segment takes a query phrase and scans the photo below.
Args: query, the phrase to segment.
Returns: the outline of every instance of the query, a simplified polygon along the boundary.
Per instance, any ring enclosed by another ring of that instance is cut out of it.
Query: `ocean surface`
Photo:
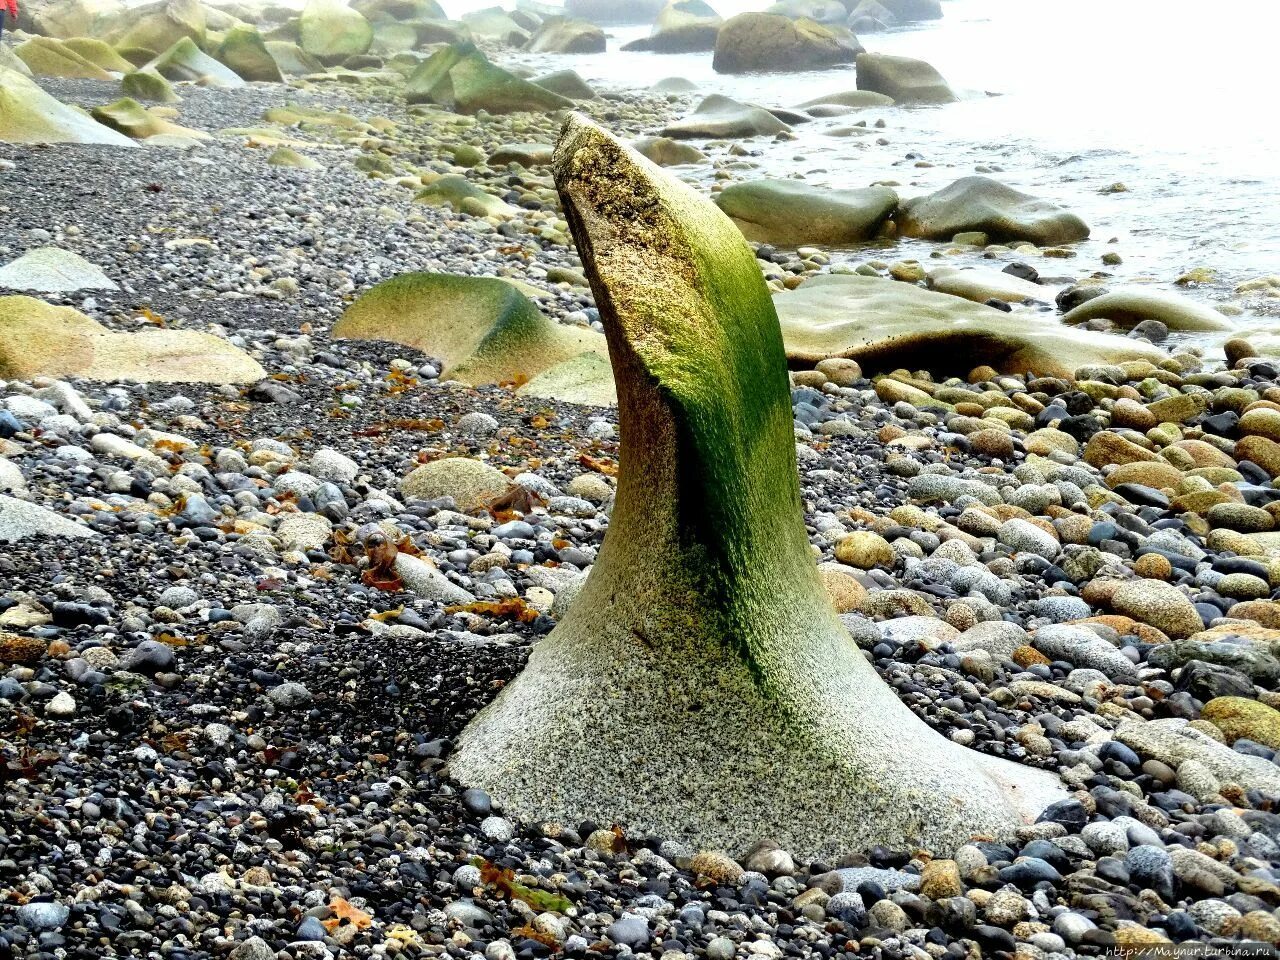
[[[1280,350],[1280,299],[1233,292],[1240,282],[1280,273],[1280,127],[1273,114],[1280,7],[1265,0],[1221,0],[1209,7],[1186,0],[944,0],[945,19],[859,38],[868,49],[922,58],[934,64],[965,99],[944,107],[876,110],[799,125],[795,142],[749,141],[755,167],[736,176],[800,176],[810,182],[844,188],[892,180],[905,197],[930,191],[977,170],[1056,202],[1085,217],[1093,232],[1072,260],[1034,260],[1043,275],[1079,277],[1096,271],[1120,281],[1148,283],[1241,309],[1240,326]],[[512,54],[510,59],[537,69],[573,68],[603,90],[641,89],[664,77],[681,76],[698,83],[700,94],[715,92],[780,108],[856,85],[853,69],[739,76],[714,74],[709,53],[676,55],[620,52],[621,44],[648,33],[644,27],[613,28],[607,54],[553,57]],[[904,242],[880,256],[926,258],[937,246]],[[1174,281],[1195,267],[1215,271],[1209,283],[1178,288]],[[869,135],[832,135],[858,120],[886,124]],[[724,13],[767,7],[767,3],[712,4]],[[1122,265],[1104,268],[1100,257],[1111,250],[1122,255]],[[445,1],[449,15],[460,15],[469,4]],[[848,252],[848,259],[867,259],[865,250]],[[710,174],[689,174],[709,186]],[[1122,182],[1127,192],[1107,191]]]

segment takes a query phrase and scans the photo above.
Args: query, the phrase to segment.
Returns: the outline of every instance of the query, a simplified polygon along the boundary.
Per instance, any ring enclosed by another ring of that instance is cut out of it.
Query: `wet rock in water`
[[[717,12],[703,0],[673,0],[663,7],[653,25],[650,35],[624,45],[622,49],[628,51],[646,51],[662,53],[683,53],[714,50],[719,29],[723,21]]]
[[[408,79],[405,88],[405,95],[409,103],[432,103],[458,112],[473,113],[482,110],[495,114],[529,111],[544,112],[571,108],[572,101],[550,90],[525,80],[495,65],[469,42],[442,48],[421,64]]]
[[[996,242],[1028,241],[1044,247],[1088,239],[1090,229],[1079,217],[1050,202],[1023,193],[987,177],[972,176],[960,179],[932,194],[905,200],[896,219],[902,235],[924,239],[949,240],[957,234],[970,231],[980,231]]]
[[[0,268],[0,287],[41,293],[70,292],[87,289],[102,290],[115,290],[119,287],[97,267],[73,252],[55,247],[42,247],[28,252]]]
[[[943,104],[955,101],[957,97],[936,69],[925,61],[895,55],[863,52],[856,57],[858,89],[876,92],[887,96],[900,104]]]
[[[603,357],[606,351],[602,334],[552,321],[514,286],[496,278],[422,274],[405,274],[372,288],[348,308],[333,330],[335,337],[394,341],[418,348],[445,361],[442,377],[476,385],[518,380],[529,380],[554,366],[588,353]]]
[[[852,33],[840,26],[820,24],[811,20],[793,20],[781,15],[765,13],[744,13],[730,19],[721,26],[717,35],[712,69],[721,73],[742,73],[764,71],[793,71],[808,70],[854,62],[863,49]]]
[[[576,101],[593,100],[599,98],[597,93],[575,70],[560,70],[534,78],[532,82],[541,87],[568,99]]]
[[[350,57],[368,53],[373,41],[373,28],[363,16],[338,0],[308,0],[301,13],[298,25],[299,45],[304,52],[327,65],[338,64]]]
[[[14,70],[0,68],[0,143],[80,143],[119,146],[132,146],[133,142],[123,135],[95,121],[85,114],[56,100],[32,80]]]
[[[507,492],[512,484],[506,475],[489,464],[462,457],[447,457],[415,468],[400,484],[400,492],[406,497],[423,500],[432,500],[451,496],[461,511],[470,512],[480,509]]]
[[[528,51],[536,53],[573,54],[603,53],[606,48],[606,37],[600,27],[585,20],[566,18],[553,18],[544,22],[529,38],[525,46]]]
[[[774,298],[790,359],[812,363],[830,357],[854,358],[868,371],[926,367],[941,372],[963,374],[980,365],[988,365],[1003,373],[1037,373],[1068,377],[1084,364],[1137,358],[1159,360],[1165,355],[1151,344],[1063,327],[1052,320],[1034,319],[1026,314],[1014,316],[968,300],[925,290],[908,284],[861,276],[823,275],[807,281],[797,291],[780,293]]]
[[[894,100],[890,97],[873,91],[856,89],[822,95],[818,97],[799,104],[799,109],[804,109],[827,106],[847,108],[851,111],[881,107],[893,106]]]
[[[663,136],[678,139],[696,139],[741,138],[765,135],[772,135],[789,130],[789,126],[764,107],[737,101],[722,95],[714,94],[704,98],[693,113],[681,119],[668,123],[662,132]]]
[[[706,155],[699,149],[689,144],[679,142],[668,137],[645,137],[632,143],[632,148],[659,166],[671,166],[697,163],[706,159]]]
[[[1120,324],[1131,325],[1150,320],[1161,321],[1169,330],[1181,332],[1222,331],[1233,329],[1231,322],[1219,312],[1187,297],[1165,291],[1136,287],[1121,287],[1108,290],[1071,309],[1063,318],[1066,323],[1083,323],[1093,319],[1104,318]]]
[[[1012,303],[1024,303],[1030,301],[1052,302],[1053,290],[1003,272],[979,268],[938,267],[927,272],[931,288],[941,293],[957,296],[980,303],[986,303],[992,299]]]
[[[838,245],[862,242],[873,238],[897,207],[898,195],[886,186],[851,190],[833,190],[816,187],[796,181],[761,180],[729,185],[715,197],[716,204],[732,218],[749,240],[783,245],[826,244]]]

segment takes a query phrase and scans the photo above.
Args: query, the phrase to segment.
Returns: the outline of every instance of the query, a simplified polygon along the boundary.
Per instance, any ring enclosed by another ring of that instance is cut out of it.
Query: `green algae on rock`
[[[363,55],[369,51],[373,41],[373,26],[359,13],[347,6],[343,0],[309,0],[302,12],[299,21],[299,44],[302,50],[327,65],[338,64],[350,57]]]
[[[111,80],[111,75],[108,71],[87,59],[60,41],[44,37],[34,37],[15,46],[14,51],[32,73],[37,76],[72,79]]]
[[[882,683],[834,615],[814,564],[803,522],[785,358],[776,315],[751,249],[731,222],[709,202],[576,114],[567,121],[555,161],[556,183],[601,312],[618,389],[622,446],[619,487],[610,530],[582,592],[552,634],[535,646],[526,669],[462,732],[449,769],[460,782],[483,787],[510,812],[532,819],[620,821],[708,846],[740,851],[765,834],[804,857],[881,844],[951,850],[978,832],[1007,837],[1060,791],[1055,777],[972,754],[932,732]]]
[[[143,69],[126,73],[122,79],[120,87],[123,94],[134,99],[162,103],[174,103],[180,100],[169,81],[153,69]]]
[[[414,201],[434,206],[448,205],[459,212],[475,216],[509,219],[517,214],[517,209],[458,174],[447,174],[428,184],[414,196]]]
[[[444,362],[443,377],[474,385],[528,381],[546,369],[586,352],[605,353],[604,337],[593,331],[553,322],[511,284],[497,278],[411,273],[378,284],[353,303],[334,327],[334,337],[383,340],[409,345]]]
[[[684,53],[714,50],[718,32],[723,20],[713,8],[702,0],[674,0],[665,5],[655,21],[649,36],[627,43],[622,49],[628,51],[645,51],[663,53]]]
[[[70,307],[56,307],[34,298],[23,296],[0,297],[0,378],[25,380],[41,376],[78,376],[95,380],[127,380],[136,382],[249,383],[265,378],[265,372],[255,360],[225,340],[200,332],[161,329],[130,333],[116,333]]]
[[[1027,194],[987,177],[971,176],[960,179],[933,193],[904,201],[896,218],[901,235],[922,239],[947,241],[964,232],[982,232],[993,242],[1029,241],[1039,246],[1050,246],[1088,239],[1089,227],[1078,216],[1050,202]]]
[[[90,37],[75,37],[64,41],[65,48],[104,69],[116,73],[127,73],[133,69],[132,64],[120,55],[109,45],[101,40]]]
[[[281,69],[267,48],[264,39],[256,28],[249,26],[239,26],[228,31],[217,49],[216,58],[246,81],[283,82]]]
[[[143,70],[152,70],[172,81],[196,82],[208,87],[223,88],[236,88],[244,85],[243,79],[231,69],[204,52],[188,37],[178,41],[144,66]]]
[[[713,58],[713,68],[716,72],[733,74],[763,71],[791,71],[808,70],[854,62],[863,49],[852,33],[840,26],[821,24],[806,18],[793,20],[781,15],[768,13],[744,13],[729,19],[718,29]]]
[[[0,68],[0,142],[15,143],[87,143],[131,147],[136,145],[129,138],[99,123],[84,113],[56,100],[29,78],[13,70]]]
[[[964,376],[972,368],[986,364],[1003,373],[1025,373],[1072,378],[1076,369],[1087,364],[1143,359],[1159,362],[1166,354],[1147,342],[1067,327],[1028,311],[1012,314],[981,304],[896,281],[852,275],[824,275],[808,280],[795,291],[779,293],[775,298],[789,360],[811,364],[832,356],[857,360],[867,372],[891,370],[902,367]]]
[[[729,185],[715,197],[715,202],[739,227],[748,240],[773,244],[794,245],[817,244],[838,245],[864,242],[875,238],[880,228],[898,207],[898,196],[891,188],[875,186],[861,189],[833,190],[791,180],[759,180]]]
[[[471,42],[449,46],[439,50],[420,65],[409,78],[404,91],[409,104],[436,104],[451,110],[468,113],[484,110],[492,114],[501,114],[530,111],[539,112],[567,109],[572,106],[572,101],[550,90],[520,78],[493,64]]]
[[[201,131],[180,126],[154,114],[141,104],[131,98],[123,98],[112,103],[93,109],[90,114],[95,120],[136,140],[143,140],[158,136],[176,136],[194,139],[207,139],[209,135]]]

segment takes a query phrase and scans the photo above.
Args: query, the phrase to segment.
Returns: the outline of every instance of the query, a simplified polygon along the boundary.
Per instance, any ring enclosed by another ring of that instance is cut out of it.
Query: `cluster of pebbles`
[[[264,154],[219,140],[191,154],[150,151],[145,167],[110,151],[6,148],[5,256],[54,241],[77,251],[118,279],[122,289],[62,299],[111,326],[216,324],[273,375],[252,387],[0,381],[0,712],[0,951],[28,957],[307,958],[442,955],[490,960],[601,953],[730,958],[861,955],[941,959],[1000,954],[1046,960],[1173,942],[1280,942],[1279,714],[1280,395],[1276,366],[1235,343],[1226,368],[1187,350],[1163,360],[1081,370],[1074,379],[1002,376],[988,367],[949,381],[906,370],[871,379],[852,361],[793,374],[797,453],[816,564],[853,638],[911,708],[958,744],[1060,773],[1070,793],[1011,838],[978,837],[957,851],[851,850],[837,863],[803,863],[767,839],[735,858],[616,823],[520,823],[446,777],[451,738],[516,673],[578,588],[607,531],[618,454],[614,413],[445,383],[431,358],[384,344],[329,340],[325,331],[357,290],[407,269],[513,274],[543,289],[548,312],[585,323],[594,319],[584,288],[553,279],[578,267],[556,227],[545,174],[519,174],[508,201],[549,217],[500,225],[410,203],[391,150],[392,175],[371,179],[353,165],[368,145],[350,146],[325,177],[267,166]],[[210,129],[253,124],[279,92],[190,91],[183,121]],[[604,105],[619,124],[641,123],[626,105]],[[333,107],[340,94],[319,92],[308,103]]]

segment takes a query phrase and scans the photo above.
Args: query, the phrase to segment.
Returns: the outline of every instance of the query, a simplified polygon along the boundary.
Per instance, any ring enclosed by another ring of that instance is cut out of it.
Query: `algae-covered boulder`
[[[457,112],[472,113],[483,110],[493,114],[554,111],[572,107],[571,101],[543,87],[522,79],[491,63],[473,44],[455,44],[441,49],[428,58],[410,77],[405,87],[407,102],[436,104]]]
[[[1063,317],[1066,323],[1081,323],[1094,319],[1107,319],[1119,324],[1131,326],[1148,319],[1161,321],[1172,331],[1198,332],[1231,330],[1233,326],[1227,318],[1217,311],[1190,298],[1169,292],[1141,287],[1132,286],[1111,289],[1075,307]]]
[[[447,15],[435,0],[353,0],[350,7],[371,23],[392,21],[445,20]]]
[[[30,78],[34,76],[29,67],[13,52],[13,48],[7,44],[0,44],[0,72],[9,71],[15,72],[24,77]]]
[[[104,81],[112,79],[110,72],[85,58],[60,41],[44,37],[34,37],[14,47],[14,51],[34,75],[38,76],[74,79],[88,79]]]
[[[705,98],[692,114],[668,124],[662,131],[663,136],[678,139],[707,139],[740,138],[763,135],[773,135],[790,129],[789,125],[778,119],[774,114],[762,107],[752,104],[740,102],[719,94],[714,94]]]
[[[325,169],[322,164],[288,147],[279,147],[267,158],[267,163],[272,166],[304,170],[321,170]]]
[[[973,368],[985,364],[1003,373],[1028,373],[1072,379],[1079,366],[1136,359],[1158,361],[1166,355],[1150,343],[1067,327],[1029,311],[1012,314],[968,300],[922,289],[907,283],[864,276],[824,275],[807,281],[795,291],[779,293],[775,298],[789,360],[813,364],[825,358],[840,357],[856,360],[867,373],[898,369],[926,369],[939,375],[965,375]]]
[[[621,450],[619,482],[609,531],[586,583],[553,632],[534,647],[526,667],[460,734],[448,771],[460,783],[485,789],[510,815],[567,822],[625,822],[705,848],[741,854],[763,834],[806,859],[882,844],[948,852],[978,834],[1007,838],[1062,792],[1055,777],[965,751],[920,722],[877,675],[835,616],[812,558],[798,482],[790,393],[779,326],[752,251],[733,225],[707,201],[581,117],[570,118],[556,153],[556,182],[604,323],[618,391]]]
[[[251,26],[238,26],[227,32],[217,50],[216,58],[244,80],[264,82],[283,82],[283,76],[279,66],[267,48],[266,44],[258,30]]]
[[[740,73],[770,71],[803,71],[854,62],[863,49],[854,35],[842,27],[822,24],[806,19],[793,20],[777,14],[744,13],[725,21],[718,31],[712,68],[719,73]]]
[[[122,12],[124,5],[117,0],[55,0],[48,3],[24,3],[19,6],[18,28],[33,34],[46,36],[61,40],[99,36],[102,32],[101,25],[110,23],[115,16]]]
[[[516,390],[518,396],[540,398],[591,406],[614,406],[617,402],[617,394],[608,358],[597,352],[587,352],[548,368]]]
[[[863,52],[856,58],[857,85],[859,89],[881,93],[901,104],[943,104],[953,102],[958,98],[936,69],[925,61],[894,55]]]
[[[32,80],[13,70],[0,68],[0,142],[15,143],[88,143],[132,147],[134,143],[126,137],[94,120],[86,114],[62,103],[48,94]]]
[[[362,55],[368,52],[373,42],[373,29],[371,24],[342,0],[308,0],[299,18],[299,44],[303,51],[327,65],[338,64],[350,57]]]
[[[443,377],[474,385],[527,381],[550,367],[588,352],[605,353],[604,340],[597,332],[555,323],[512,285],[495,278],[415,273],[401,276],[373,287],[352,304],[334,328],[333,335],[340,338],[384,340],[408,345],[444,362]]]
[[[249,383],[265,378],[265,372],[256,361],[224,340],[205,333],[160,329],[136,333],[115,333],[70,307],[56,307],[28,296],[0,297],[0,379],[26,380],[42,376],[62,377],[75,376],[96,380],[127,380],[139,382]]]
[[[127,73],[133,69],[133,65],[117,53],[114,48],[102,41],[91,37],[75,37],[64,41],[65,48],[77,54],[86,60],[107,71],[117,73]]]
[[[101,37],[120,51],[130,48],[157,51],[167,50],[184,38],[202,45],[206,39],[207,23],[204,9],[198,0],[161,0],[159,2],[123,11],[113,18],[114,26]]]
[[[715,10],[703,0],[674,0],[665,5],[653,25],[650,35],[627,44],[622,49],[630,51],[646,51],[662,53],[682,53],[714,50],[718,33],[723,20]]]
[[[642,24],[652,22],[664,5],[664,0],[565,0],[564,9],[571,16],[602,24]]]
[[[161,103],[174,103],[180,100],[169,81],[155,70],[144,69],[128,73],[121,79],[121,92],[126,96],[137,100]]]
[[[158,136],[174,136],[195,139],[207,139],[209,134],[175,124],[149,110],[133,99],[123,98],[115,102],[93,109],[90,114],[95,120],[136,140],[143,140]]]
[[[1242,697],[1215,697],[1205,705],[1200,718],[1211,722],[1222,731],[1227,743],[1231,744],[1240,739],[1247,739],[1264,745],[1274,750],[1280,749],[1280,712],[1260,702]]]
[[[460,212],[475,216],[508,219],[516,215],[517,209],[458,174],[449,174],[440,177],[427,185],[415,195],[414,201],[438,207],[447,205]]]
[[[544,22],[529,38],[525,46],[528,51],[537,53],[572,54],[603,53],[606,49],[606,39],[603,30],[598,26],[585,20],[566,18],[553,18]]]
[[[1083,240],[1089,237],[1089,228],[1079,217],[1052,203],[1021,192],[987,177],[973,176],[960,179],[934,193],[904,201],[897,218],[900,233],[905,236],[933,240],[950,240],[959,233],[982,232],[993,242],[1027,241],[1040,246],[1050,246]]]
[[[859,189],[833,190],[791,180],[761,180],[729,185],[717,195],[715,202],[739,227],[747,239],[766,243],[796,246],[809,244],[842,245],[872,240],[897,207],[898,196],[891,188],[876,186]]]
[[[536,77],[531,81],[535,84],[568,99],[576,101],[598,99],[598,94],[575,70],[562,70]]]
[[[87,289],[114,290],[119,288],[99,268],[73,252],[55,247],[44,247],[30,251],[0,268],[0,288],[42,293],[64,293]]]
[[[473,36],[497,41],[513,46],[523,46],[530,38],[530,34],[501,7],[491,7],[466,13],[462,18],[462,22],[470,31]]]
[[[666,137],[646,137],[632,143],[632,148],[652,162],[660,166],[672,166],[696,163],[706,159],[706,155],[694,146]]]
[[[243,79],[231,69],[199,49],[193,41],[183,38],[142,68],[157,72],[169,80],[191,82],[214,88],[236,88],[244,85]]]
[[[282,74],[292,76],[302,76],[322,72],[325,66],[296,44],[288,41],[266,40],[265,45],[268,52],[276,63]]]

